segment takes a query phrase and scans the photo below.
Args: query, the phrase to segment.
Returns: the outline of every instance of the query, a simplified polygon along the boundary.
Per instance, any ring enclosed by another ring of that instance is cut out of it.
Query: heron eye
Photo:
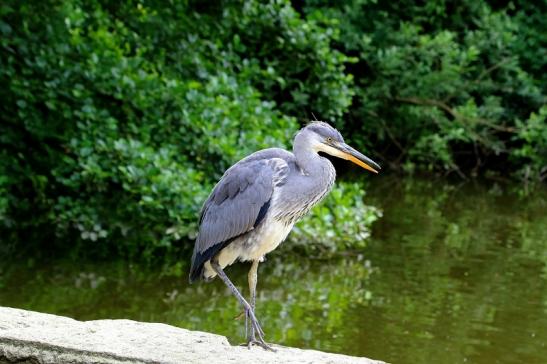
[[[332,143],[333,142],[333,138],[329,137],[327,137],[326,140],[328,143]]]

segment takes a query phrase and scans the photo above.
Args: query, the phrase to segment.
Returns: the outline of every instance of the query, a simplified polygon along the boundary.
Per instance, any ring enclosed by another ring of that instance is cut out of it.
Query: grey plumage
[[[191,281],[202,277],[203,265],[215,254],[229,242],[253,230],[264,219],[270,204],[274,189],[282,186],[289,174],[289,168],[286,161],[279,156],[289,158],[291,154],[281,149],[273,148],[254,153],[228,169],[214,188],[211,194],[204,204],[201,212],[199,233],[196,241],[192,260]],[[262,216],[259,216],[262,208]]]
[[[267,347],[262,337],[262,331],[254,315],[254,292],[256,285],[256,279],[249,276],[252,304],[246,302],[224,273],[223,269],[237,260],[244,261],[252,261],[255,276],[257,265],[264,255],[277,247],[286,237],[295,222],[326,196],[333,186],[336,174],[333,165],[327,158],[320,156],[319,152],[327,153],[344,159],[348,159],[374,172],[380,168],[376,163],[347,145],[338,131],[324,122],[313,122],[298,132],[293,143],[293,153],[277,148],[271,148],[256,152],[238,162],[226,171],[204,204],[201,212],[199,231],[194,248],[190,278],[191,282],[199,278],[210,279],[216,276],[220,276],[236,296],[244,308],[248,319],[251,323],[248,341]]]

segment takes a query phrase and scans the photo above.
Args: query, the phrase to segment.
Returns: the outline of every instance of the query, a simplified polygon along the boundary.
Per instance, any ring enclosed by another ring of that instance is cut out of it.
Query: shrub
[[[307,22],[286,2],[230,4],[223,8],[213,4],[174,2],[169,5],[142,1],[117,3],[103,1],[33,2],[8,1],[0,5],[1,59],[0,70],[2,106],[0,180],[0,214],[4,236],[31,247],[53,241],[56,249],[89,251],[106,255],[111,253],[152,258],[190,246],[189,240],[195,237],[198,212],[209,191],[228,166],[249,153],[265,147],[288,146],[299,126],[293,116],[307,104],[330,116],[341,116],[351,100],[350,77],[343,72],[344,55],[330,47],[332,35],[312,22]]]
[[[337,49],[359,60],[350,67],[356,86],[352,111],[345,119],[345,130],[365,136],[355,142],[378,151],[392,167],[411,171],[418,168],[449,173],[454,172],[463,177],[488,171],[504,175],[524,168],[530,172],[517,174],[535,181],[546,178],[546,159],[539,156],[540,150],[547,150],[545,139],[530,136],[531,130],[544,130],[547,126],[536,118],[547,101],[545,75],[547,47],[545,5],[517,1],[504,5],[487,1],[467,1],[459,2],[431,1],[421,6],[411,1],[387,2],[352,0],[333,2],[307,0],[303,12],[320,24],[335,24],[339,30]],[[518,159],[512,157],[516,148],[521,151]]]
[[[372,206],[367,206],[364,202],[365,193],[361,183],[339,182],[323,203],[311,210],[310,214],[297,223],[289,236],[290,245],[299,250],[318,256],[328,256],[338,252],[351,250],[356,251],[360,250],[366,246],[366,242],[370,236],[370,226],[382,215],[380,210]]]

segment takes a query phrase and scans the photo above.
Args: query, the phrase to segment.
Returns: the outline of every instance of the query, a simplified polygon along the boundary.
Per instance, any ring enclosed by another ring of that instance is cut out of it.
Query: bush
[[[366,246],[366,242],[370,236],[370,226],[383,215],[380,210],[375,207],[365,205],[364,200],[365,194],[362,183],[339,182],[323,203],[311,210],[310,214],[297,223],[289,237],[291,246],[306,253],[318,256],[329,256],[336,252],[352,250],[357,251],[362,249]]]
[[[547,65],[546,6],[517,1],[501,6],[497,2],[481,1],[466,1],[460,2],[430,1],[421,6],[412,1],[386,2],[354,0],[332,2],[307,0],[304,10],[308,17],[321,24],[336,24],[340,31],[337,46],[339,50],[358,59],[350,68],[354,75],[356,88],[352,111],[345,120],[345,130],[362,135],[357,141],[361,147],[377,150],[392,167],[411,171],[418,168],[449,173],[455,172],[462,176],[488,171],[504,175],[511,170],[530,180],[542,180],[547,176],[546,159],[538,155],[547,145],[541,137],[531,137],[529,128],[545,130],[547,126],[536,118],[547,101],[545,75]],[[517,152],[520,158],[513,158],[517,149],[531,152]]]
[[[451,3],[436,0],[420,6],[412,2],[379,2],[371,0],[319,1],[220,2],[84,1],[7,1],[0,4],[0,98],[0,213],[2,233],[5,241],[51,243],[58,248],[153,257],[188,247],[195,234],[199,206],[224,170],[238,159],[258,149],[273,146],[288,146],[302,119],[305,123],[312,113],[337,125],[356,147],[381,160],[387,169],[424,170],[458,174],[463,177],[483,173],[503,175],[509,170],[526,181],[542,181],[547,174],[546,100],[546,7],[519,1],[502,4],[482,0]],[[359,247],[377,213],[361,203],[362,193],[350,185],[334,191],[330,201],[296,229],[293,240],[307,248],[316,236],[333,236],[310,249],[320,251]],[[330,219],[342,221],[351,214],[342,207],[350,204],[365,225],[330,225]],[[12,245],[3,244],[0,249],[9,250]]]
[[[345,56],[330,47],[331,33],[301,18],[287,2],[233,4],[224,7],[176,2],[170,5],[141,2],[114,3],[104,1],[30,2],[9,1],[0,5],[1,56],[2,104],[0,183],[0,215],[3,229],[9,241],[47,243],[52,240],[56,249],[88,251],[105,255],[112,253],[150,258],[189,247],[196,233],[198,212],[209,191],[228,166],[249,153],[265,147],[288,146],[299,127],[293,116],[311,106],[332,117],[341,116],[351,101],[351,77],[344,73]]]

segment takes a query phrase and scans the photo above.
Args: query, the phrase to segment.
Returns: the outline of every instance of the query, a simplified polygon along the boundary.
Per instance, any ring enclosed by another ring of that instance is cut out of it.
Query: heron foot
[[[259,346],[266,350],[275,351],[273,352],[277,351],[274,349],[264,341],[265,334],[257,320],[252,309],[246,309],[245,312],[246,324],[247,344],[246,344],[249,349],[254,345]]]
[[[253,345],[259,346],[261,347],[265,350],[270,350],[268,351],[276,352],[276,350],[267,343],[263,341],[258,341],[260,340],[252,339],[254,340],[249,340],[246,345],[249,350],[250,350]]]

